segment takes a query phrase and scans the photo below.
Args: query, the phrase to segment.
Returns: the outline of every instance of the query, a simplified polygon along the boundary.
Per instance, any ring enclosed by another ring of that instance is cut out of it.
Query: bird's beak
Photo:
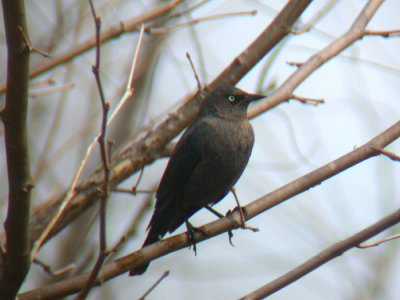
[[[267,97],[265,96],[267,95],[255,94],[247,94],[246,97],[247,102],[251,102],[259,99]]]

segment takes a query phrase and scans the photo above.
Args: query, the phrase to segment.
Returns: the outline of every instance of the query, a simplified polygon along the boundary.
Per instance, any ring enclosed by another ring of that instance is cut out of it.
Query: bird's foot
[[[245,214],[245,209],[243,208],[241,207],[243,206],[239,206],[237,207],[239,212],[241,224],[241,228],[245,228],[247,226],[245,222],[246,221]]]
[[[207,232],[206,232],[203,230],[192,225],[189,221],[185,221],[187,229],[187,233],[189,241],[189,248],[192,247],[193,247],[194,254],[197,255],[197,250],[195,237],[194,236],[195,232],[198,232],[206,236],[208,236]]]
[[[224,218],[225,216],[219,212],[211,207],[212,206],[206,205],[205,208],[207,209],[219,218]],[[230,245],[234,247],[234,244],[232,242],[233,234],[231,230],[226,231],[228,232],[228,236]],[[226,216],[228,216],[228,212],[227,214]],[[230,211],[229,212],[230,214]]]
[[[245,223],[247,216],[247,215],[246,211],[244,207],[238,206],[233,211],[228,211],[227,216],[232,217],[230,216],[234,213],[232,212],[238,211],[240,218],[240,228],[250,230],[254,232],[258,232],[260,230],[256,227],[253,227],[249,226]]]
[[[230,189],[234,197],[237,204],[237,207],[233,210],[239,210],[240,219],[241,225],[240,227],[244,229],[246,226],[245,221],[246,221],[244,208],[241,206],[239,201],[238,196],[237,196],[235,187],[232,186],[231,189]]]

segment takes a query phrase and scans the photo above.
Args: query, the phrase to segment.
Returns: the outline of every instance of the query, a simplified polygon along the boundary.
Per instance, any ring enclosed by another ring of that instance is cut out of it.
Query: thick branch
[[[7,160],[9,191],[7,219],[5,223],[6,241],[6,252],[4,256],[4,267],[1,271],[0,278],[0,294],[2,299],[14,299],[29,269],[30,265],[29,228],[31,186],[30,179],[30,167],[28,146],[27,125],[29,58],[29,50],[25,40],[28,36],[25,14],[24,0],[9,1],[4,0],[2,1],[8,53],[7,78],[7,91],[5,108],[2,114],[5,132],[5,143]]]
[[[400,137],[400,121],[399,121],[379,135],[362,146],[335,160],[315,170],[256,200],[244,207],[246,214],[247,220],[252,218],[281,203],[296,195],[301,193],[317,185],[331,177],[369,158],[379,154],[376,150],[383,148]],[[182,233],[156,243],[118,259],[105,266],[99,275],[97,283],[98,284],[117,276],[133,268],[141,265],[149,261],[186,247],[190,244],[186,233]],[[42,299],[53,299],[68,295],[79,291],[87,279],[88,274],[84,274],[21,294],[19,299],[23,300],[38,299],[39,294]],[[241,224],[239,212],[235,211],[230,217],[226,217],[200,227],[201,232],[195,232],[196,242],[200,242],[230,230],[240,228]],[[399,212],[395,212],[396,221],[393,221],[393,215],[389,216],[390,220],[389,224],[385,218],[374,230],[362,235],[362,239],[357,240],[354,246],[391,226],[400,220]],[[202,232],[208,233],[205,236]]]

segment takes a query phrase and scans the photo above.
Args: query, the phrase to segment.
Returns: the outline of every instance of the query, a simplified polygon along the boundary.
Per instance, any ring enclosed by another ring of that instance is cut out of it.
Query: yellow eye
[[[231,94],[228,98],[228,99],[230,102],[234,102],[235,101],[235,97],[232,95]]]

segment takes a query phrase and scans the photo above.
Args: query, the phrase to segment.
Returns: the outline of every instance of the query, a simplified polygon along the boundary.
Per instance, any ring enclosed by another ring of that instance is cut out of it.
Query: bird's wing
[[[162,212],[173,205],[179,205],[179,203],[174,203],[181,193],[183,188],[192,175],[197,165],[201,163],[202,157],[197,145],[201,142],[202,136],[207,135],[210,130],[213,130],[212,126],[205,121],[198,121],[186,130],[176,146],[172,154],[158,189],[157,194],[157,200],[155,210],[157,214]]]

